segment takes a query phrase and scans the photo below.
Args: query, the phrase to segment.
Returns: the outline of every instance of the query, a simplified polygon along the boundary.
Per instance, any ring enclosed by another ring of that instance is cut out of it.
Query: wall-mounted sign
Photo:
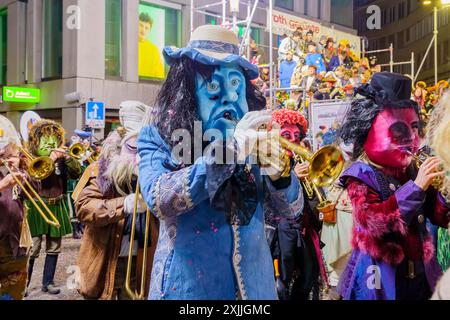
[[[100,129],[105,128],[105,104],[102,102],[89,101],[86,105],[86,111],[85,109],[86,119],[86,125],[92,128],[96,129]]]
[[[3,86],[3,101],[15,102],[34,103],[39,103],[40,101],[40,89],[33,88],[13,87],[9,87],[5,86],[4,88]]]

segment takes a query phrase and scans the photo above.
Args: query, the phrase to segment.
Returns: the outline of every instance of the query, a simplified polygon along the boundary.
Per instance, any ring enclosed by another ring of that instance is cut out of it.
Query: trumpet
[[[329,223],[335,223],[336,221],[335,208],[335,204],[330,201],[326,198],[318,187],[307,178],[305,178],[300,180],[309,200],[312,200],[316,194],[319,202],[317,208],[320,214],[319,215],[319,219]],[[305,161],[301,156],[294,153],[294,158],[296,162],[301,164]],[[337,175],[339,176],[341,172]],[[327,184],[323,186],[328,186]]]
[[[139,197],[141,197],[139,178],[138,178],[136,190],[135,195],[134,212],[133,210],[131,230],[129,251],[125,283],[125,289],[128,295],[134,300],[145,300],[146,275],[147,269],[148,246],[148,242],[150,231],[150,222],[151,214],[149,209],[147,209],[146,214],[144,244],[142,264],[140,286],[139,290],[131,288],[131,277],[132,261],[134,244],[135,240],[134,240],[136,228],[136,221],[138,213],[137,212]]]
[[[283,137],[279,137],[281,146],[286,150],[289,150],[295,154],[301,156],[302,158],[310,163],[309,170],[309,174],[308,178],[311,182],[311,183],[317,187],[323,187],[331,185],[340,175],[343,170],[345,162],[343,155],[340,149],[334,146],[326,146],[322,148],[315,153],[314,154],[306,148],[292,142]]]
[[[425,151],[425,148],[422,148],[415,155],[408,151],[413,157],[414,160],[417,168],[418,168],[429,158],[433,156],[431,155]],[[442,177],[435,177],[432,183],[433,188],[434,188],[439,191],[443,190],[444,182],[444,178]]]
[[[303,187],[307,195],[310,200],[314,198],[314,196],[315,192],[311,183],[308,178],[303,178],[305,179],[300,179]],[[303,164],[304,162],[304,160],[300,155],[294,154],[294,158],[295,162],[299,164]]]
[[[46,223],[60,229],[60,224],[56,217],[50,210],[36,191],[27,180],[24,180],[24,185],[20,180],[20,179],[16,177],[12,169],[9,164],[6,160],[2,159],[1,162],[6,168],[10,175],[12,176],[16,183],[22,190],[41,216]],[[36,199],[42,207],[42,209],[38,204],[35,199]]]

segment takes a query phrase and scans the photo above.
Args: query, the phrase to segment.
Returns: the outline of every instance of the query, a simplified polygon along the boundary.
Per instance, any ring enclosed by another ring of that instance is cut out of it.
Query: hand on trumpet
[[[58,149],[53,149],[49,157],[54,162],[61,158],[69,159],[70,157],[66,150],[61,148],[56,148]]]
[[[237,125],[234,134],[234,139],[237,145],[238,161],[241,163],[245,161],[247,157],[251,155],[257,147],[257,142],[268,138],[268,134],[266,130],[264,131],[259,131],[259,128],[270,123],[272,118],[272,112],[268,110],[260,111],[248,112],[243,118]]]
[[[268,127],[272,120],[272,111],[268,110],[247,113],[244,117],[238,124],[235,131],[234,136],[237,145],[238,153],[237,159],[239,163],[244,163],[250,155],[255,155],[262,170],[262,175],[268,175],[274,181],[278,180],[281,176],[286,175],[286,171],[289,167],[290,163],[286,153],[277,139],[280,135],[278,124],[268,132]]]
[[[304,179],[308,177],[309,175],[309,170],[310,166],[308,162],[302,162],[304,163],[299,163],[295,166],[294,170],[296,174],[299,179]]]
[[[445,177],[445,171],[439,171],[442,164],[442,162],[439,158],[435,157],[430,157],[423,162],[419,169],[419,171],[415,181],[415,184],[419,186],[423,191],[427,191],[432,184],[434,179],[441,178]]]

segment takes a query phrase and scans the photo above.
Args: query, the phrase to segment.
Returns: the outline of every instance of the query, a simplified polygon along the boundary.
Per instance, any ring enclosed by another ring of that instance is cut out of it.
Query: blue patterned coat
[[[163,141],[155,127],[149,125],[142,130],[138,143],[140,158],[140,178],[143,195],[152,212],[160,219],[160,234],[154,260],[150,289],[149,299],[168,299],[191,300],[203,299],[220,300],[224,299],[231,300],[238,298],[256,300],[276,300],[277,296],[275,287],[273,265],[264,230],[264,210],[292,210],[296,212],[303,203],[302,193],[298,181],[294,178],[286,189],[277,190],[269,183],[265,183],[257,168],[252,169],[257,185],[258,200],[255,212],[248,225],[231,225],[226,220],[225,213],[214,208],[211,203],[211,189],[216,189],[229,179],[235,169],[235,165],[221,165],[214,183],[206,177],[208,168],[204,158],[199,158],[192,166],[180,168],[172,157],[169,146]],[[270,204],[263,201],[265,192],[270,192]],[[213,187],[208,185],[208,181],[218,185]]]

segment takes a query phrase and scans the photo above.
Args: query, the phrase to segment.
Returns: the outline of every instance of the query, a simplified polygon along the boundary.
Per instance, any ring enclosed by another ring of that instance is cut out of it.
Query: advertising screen
[[[139,58],[139,76],[142,78],[150,78],[163,79],[165,76],[165,66],[162,55],[162,50],[165,45],[165,10],[163,9],[144,4],[140,4],[139,7]]]

